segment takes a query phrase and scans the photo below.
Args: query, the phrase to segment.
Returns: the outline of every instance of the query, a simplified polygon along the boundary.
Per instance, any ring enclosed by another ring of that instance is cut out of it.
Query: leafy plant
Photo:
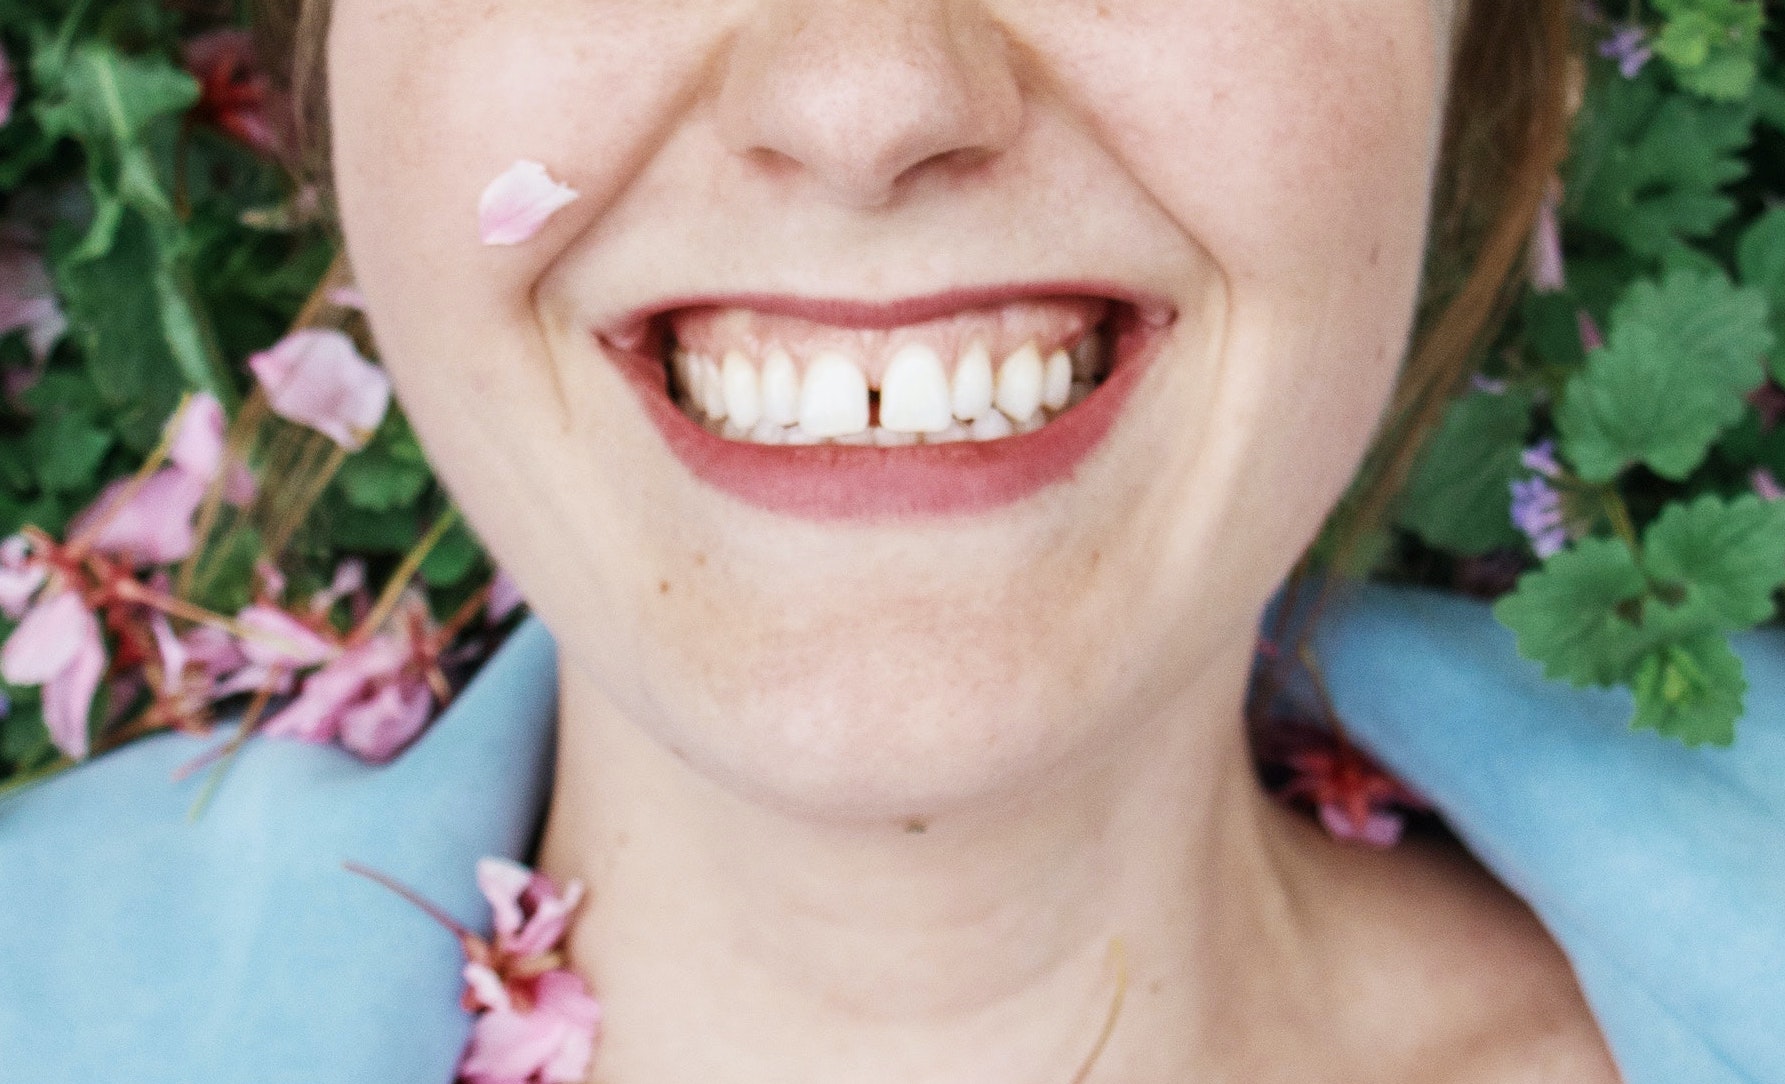
[[[1494,610],[1549,677],[1583,686],[1623,686],[1634,696],[1632,723],[1691,744],[1733,742],[1747,686],[1729,636],[1772,619],[1785,573],[1785,505],[1775,472],[1785,468],[1785,214],[1777,184],[1785,173],[1785,71],[1768,39],[1764,8],[1755,0],[1654,0],[1632,7],[1629,22],[1589,27],[1599,38],[1570,159],[1560,180],[1559,229],[1533,242],[1566,256],[1566,274],[1538,280],[1492,352],[1487,377],[1454,405],[1415,472],[1398,520],[1411,539],[1398,575],[1448,564],[1459,582],[1479,556],[1521,551],[1528,570]]]

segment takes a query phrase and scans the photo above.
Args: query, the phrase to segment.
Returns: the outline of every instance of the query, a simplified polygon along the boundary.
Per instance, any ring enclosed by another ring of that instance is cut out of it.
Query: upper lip
[[[965,287],[901,299],[881,301],[748,292],[693,295],[667,298],[639,308],[597,329],[600,338],[624,349],[639,349],[647,341],[654,323],[670,313],[696,307],[740,308],[832,326],[860,330],[885,330],[923,323],[964,312],[1041,298],[1090,297],[1110,300],[1130,307],[1141,320],[1156,327],[1168,326],[1176,317],[1176,308],[1165,298],[1117,284],[1092,280],[1035,282]]]

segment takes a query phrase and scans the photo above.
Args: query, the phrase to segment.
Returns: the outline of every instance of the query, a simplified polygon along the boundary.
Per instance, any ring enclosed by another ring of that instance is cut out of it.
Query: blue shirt
[[[171,783],[168,774],[217,740],[163,735],[131,746],[0,804],[0,1084],[448,1083],[470,1024],[456,1002],[462,958],[456,940],[411,905],[340,866],[351,859],[403,880],[475,928],[488,917],[470,874],[479,856],[531,854],[549,790],[556,686],[554,646],[542,626],[527,622],[419,743],[387,767],[369,766],[338,750],[270,740],[250,742],[200,820],[186,819],[199,782]],[[1372,587],[1329,618],[1319,644],[1332,693],[1354,736],[1433,800],[1483,862],[1532,905],[1569,956],[1629,1084],[1725,1084],[1785,1081],[1785,633],[1771,629],[1737,641],[1752,683],[1741,736],[1733,750],[1693,749],[1624,729],[1628,698],[1548,684],[1480,602]]]

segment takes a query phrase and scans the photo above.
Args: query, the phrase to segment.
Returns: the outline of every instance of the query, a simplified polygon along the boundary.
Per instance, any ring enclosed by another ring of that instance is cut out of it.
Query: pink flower
[[[1750,476],[1751,484],[1755,493],[1763,499],[1770,501],[1785,498],[1785,490],[1771,471],[1762,467],[1754,469]]]
[[[69,757],[78,761],[88,755],[88,720],[94,697],[108,662],[98,620],[76,592],[63,590],[41,600],[28,612],[0,650],[0,677],[17,686],[42,686],[44,720],[55,745]]]
[[[1602,332],[1596,320],[1585,309],[1577,311],[1577,329],[1584,351],[1590,354],[1604,348],[1605,342]]]
[[[1323,826],[1334,838],[1378,848],[1392,847],[1400,840],[1406,811],[1427,809],[1425,800],[1385,771],[1340,733],[1304,723],[1278,722],[1265,732],[1264,760],[1288,771],[1289,779],[1276,791],[1281,798],[1312,803]]]
[[[200,84],[200,99],[191,111],[194,118],[221,131],[264,156],[277,158],[284,145],[273,119],[278,100],[269,80],[259,66],[251,35],[245,30],[226,28],[200,34],[186,43],[183,54],[186,68]]]
[[[486,605],[486,620],[491,624],[496,624],[504,620],[524,603],[518,584],[505,570],[498,570],[492,581]]]
[[[271,604],[253,604],[237,613],[236,624],[242,634],[234,645],[240,663],[219,686],[218,696],[265,688],[281,693],[289,691],[297,674],[303,670],[322,665],[340,652],[339,646],[306,623]]]
[[[41,363],[67,331],[67,322],[40,254],[15,242],[0,242],[0,335],[23,329],[26,343],[34,359]]]
[[[13,620],[20,619],[29,607],[31,600],[47,578],[47,572],[42,563],[32,560],[28,541],[23,536],[15,535],[0,541],[0,613]]]
[[[308,329],[292,333],[271,348],[253,356],[248,363],[263,388],[271,409],[281,417],[324,433],[349,451],[361,449],[381,423],[390,404],[391,388],[384,371],[360,355],[351,338],[336,330]]]
[[[4,51],[0,49],[0,126],[4,126],[10,122],[18,93],[17,79],[9,58]]]
[[[190,555],[196,544],[193,520],[209,486],[206,480],[177,467],[165,467],[138,485],[128,478],[111,482],[93,503],[70,523],[70,536],[86,538],[95,550],[124,557],[140,566],[178,562]]]
[[[457,936],[467,956],[461,1003],[467,1011],[479,1013],[455,1078],[466,1084],[580,1084],[588,1073],[602,1016],[601,1008],[583,979],[565,966],[561,946],[570,917],[584,893],[581,883],[574,880],[562,894],[550,878],[503,858],[485,858],[477,866],[478,885],[492,904],[496,934],[494,944],[469,930],[410,889],[384,875],[349,862],[347,868],[388,887],[423,910]]]
[[[169,465],[138,484],[132,478],[113,481],[70,525],[71,537],[84,537],[94,550],[128,558],[140,565],[167,564],[185,559],[195,548],[194,518],[223,461],[225,420],[221,404],[207,393],[194,394],[171,422]],[[240,504],[253,497],[253,481],[241,464],[233,465],[225,496]]]
[[[509,860],[491,857],[480,860],[476,868],[476,878],[480,889],[492,906],[497,952],[525,956],[547,952],[563,938],[571,915],[582,900],[585,890],[581,881],[573,881],[561,892],[550,878]]]
[[[518,161],[488,186],[482,195],[479,206],[480,235],[483,244],[491,246],[509,246],[521,244],[535,236],[556,213],[579,198],[578,191],[554,180],[540,162],[523,160]]]
[[[586,1078],[601,1017],[601,1008],[580,976],[567,970],[553,970],[540,975],[536,983],[536,1000],[530,1012],[509,1008],[488,1010],[476,1021],[469,1046],[459,1069],[460,1079],[473,1084],[578,1084]]]
[[[337,742],[364,759],[377,763],[387,762],[418,736],[428,721],[435,702],[434,689],[445,686],[437,671],[438,642],[423,600],[411,595],[397,621],[397,630],[375,634],[337,654],[305,680],[297,696],[265,724],[264,734],[322,744]]]

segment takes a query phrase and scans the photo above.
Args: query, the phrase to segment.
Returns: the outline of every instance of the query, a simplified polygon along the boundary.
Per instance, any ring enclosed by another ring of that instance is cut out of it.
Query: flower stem
[[[403,592],[414,577],[429,554],[458,519],[458,509],[450,505],[405,557],[388,581],[372,609],[349,638],[350,642],[357,643],[376,632],[389,618]]]
[[[1128,981],[1128,975],[1124,948],[1122,940],[1117,937],[1110,942],[1109,955],[1116,969],[1116,987],[1109,1011],[1097,1041],[1080,1067],[1071,1079],[1070,1084],[1084,1084],[1107,1045],[1113,1033],[1124,1004]]]
[[[462,940],[476,936],[438,907],[407,886],[384,874],[352,861],[344,861],[343,866],[347,870],[369,879],[385,887],[414,905]]]

